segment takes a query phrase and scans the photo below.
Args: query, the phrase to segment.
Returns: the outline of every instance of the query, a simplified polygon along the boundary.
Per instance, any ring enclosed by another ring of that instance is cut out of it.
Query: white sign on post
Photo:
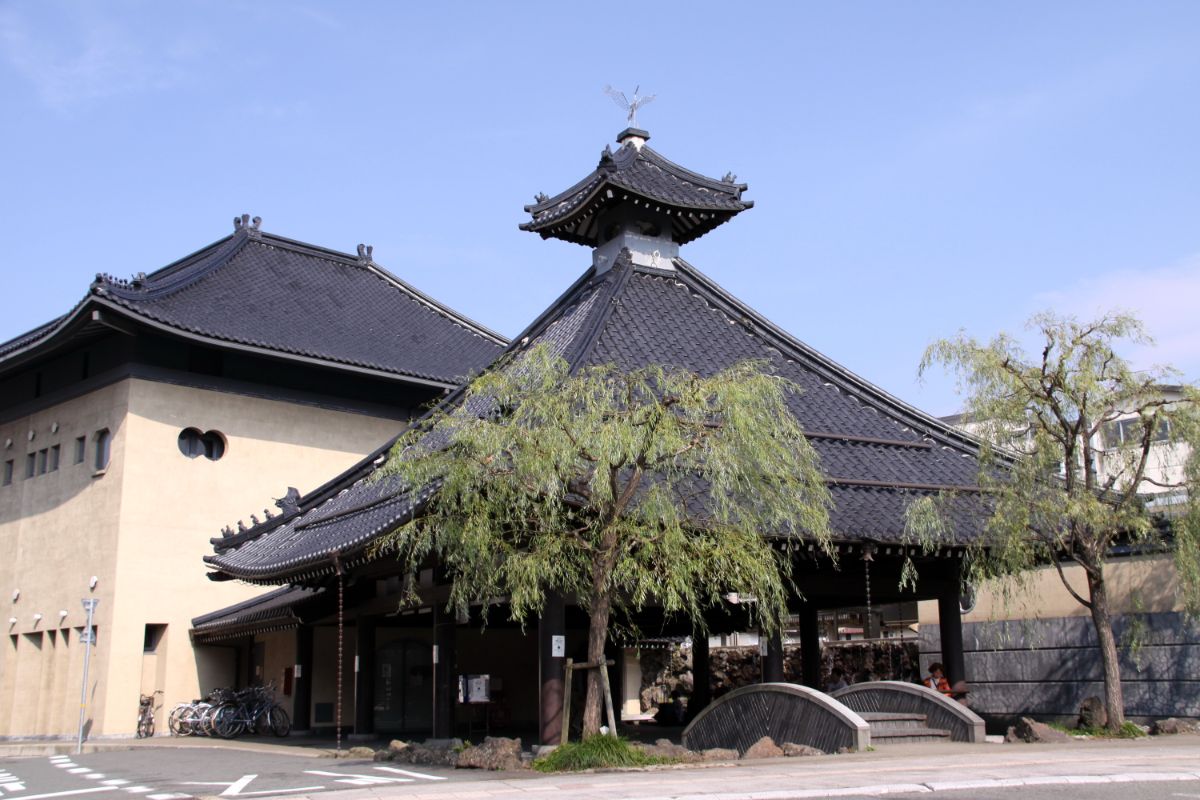
[[[561,635],[553,635],[551,645],[552,657],[565,657],[565,636]]]

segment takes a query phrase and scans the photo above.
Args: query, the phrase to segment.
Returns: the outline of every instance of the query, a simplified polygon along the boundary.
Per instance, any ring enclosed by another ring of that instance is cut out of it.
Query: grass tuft
[[[1072,727],[1059,723],[1047,723],[1053,728],[1072,735],[1084,735],[1097,738],[1136,739],[1149,735],[1136,724],[1127,720],[1118,731],[1112,731],[1106,727],[1086,726]]]
[[[657,764],[670,763],[670,759],[649,755],[632,745],[625,739],[605,734],[597,734],[577,743],[562,744],[546,756],[537,758],[532,765],[534,769],[545,773],[581,771],[591,769],[646,766]]]

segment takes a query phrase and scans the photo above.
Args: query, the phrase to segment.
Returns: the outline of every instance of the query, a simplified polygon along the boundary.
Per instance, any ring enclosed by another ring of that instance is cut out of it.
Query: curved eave
[[[90,294],[67,315],[50,331],[0,358],[0,373],[14,369],[63,347],[89,328],[100,326],[130,334],[129,321],[171,336],[225,350],[237,351],[268,358],[423,386],[447,389],[457,387],[458,382],[295,353],[260,345],[255,345],[198,333],[170,325],[138,313],[118,302]]]
[[[671,222],[671,238],[679,244],[687,244],[724,223],[740,212],[755,206],[753,201],[736,200],[737,206],[733,208],[682,204],[653,197],[620,182],[606,178],[572,208],[560,215],[520,224],[520,230],[538,233],[543,239],[555,238],[593,248],[602,243],[599,219],[605,210],[617,204],[628,203],[666,216]],[[553,208],[554,200],[545,204],[546,209]]]

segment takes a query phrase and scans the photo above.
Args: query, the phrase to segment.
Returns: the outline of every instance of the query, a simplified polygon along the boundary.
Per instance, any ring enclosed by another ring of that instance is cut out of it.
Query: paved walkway
[[[566,795],[575,800],[784,800],[795,798],[953,793],[962,790],[1025,786],[1074,786],[1070,796],[1087,796],[1082,785],[1170,781],[1200,795],[1200,736],[1175,736],[1132,741],[1082,741],[1053,745],[1003,744],[931,744],[885,745],[873,752],[817,757],[548,776],[527,772],[475,776],[486,779],[427,784],[365,786],[319,795],[344,800],[395,798],[399,800],[542,800]],[[323,746],[244,741],[218,742],[189,739],[158,739],[149,741],[97,742],[89,746],[98,749],[232,747],[241,750],[320,756],[329,753]],[[17,755],[5,751],[13,745],[2,745],[0,754]]]

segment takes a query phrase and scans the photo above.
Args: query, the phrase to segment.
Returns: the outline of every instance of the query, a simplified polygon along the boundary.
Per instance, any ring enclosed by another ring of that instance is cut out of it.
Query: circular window
[[[218,460],[225,454],[226,442],[225,438],[220,432],[212,430],[202,433],[199,429],[190,427],[181,431],[178,437],[178,446],[181,453],[189,458],[195,458],[202,455],[208,459],[214,461]]]

